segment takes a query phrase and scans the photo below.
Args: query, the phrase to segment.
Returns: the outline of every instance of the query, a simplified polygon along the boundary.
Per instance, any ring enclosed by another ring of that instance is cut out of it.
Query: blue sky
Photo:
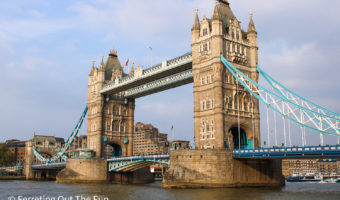
[[[32,0],[28,1],[16,0],[7,1],[0,0],[0,88],[1,92],[0,105],[0,141],[16,138],[25,140],[33,138],[33,133],[68,137],[80,116],[87,101],[87,83],[92,59],[99,63],[102,55],[106,57],[113,45],[117,51],[122,65],[128,59],[147,68],[150,63],[149,45],[153,47],[153,64],[191,51],[191,27],[193,22],[195,6],[199,9],[200,20],[205,15],[210,18],[213,12],[214,0],[125,0],[119,1],[97,0]],[[303,96],[340,114],[339,64],[340,60],[340,2],[336,0],[301,0],[297,1],[289,0],[231,0],[231,6],[235,14],[242,23],[243,29],[247,28],[250,9],[254,14],[254,19],[259,38],[259,58],[261,67],[279,81]],[[193,108],[192,85],[187,85],[182,87],[145,97],[136,100],[135,121],[154,124],[162,132],[169,133],[173,123],[176,139],[193,139]],[[332,137],[325,141],[331,143]],[[86,134],[85,128],[81,133]]]

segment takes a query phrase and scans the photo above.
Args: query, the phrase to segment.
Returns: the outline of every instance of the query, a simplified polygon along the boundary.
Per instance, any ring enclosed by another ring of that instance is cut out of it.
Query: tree
[[[0,166],[10,166],[14,164],[14,156],[13,154],[5,144],[0,144]]]

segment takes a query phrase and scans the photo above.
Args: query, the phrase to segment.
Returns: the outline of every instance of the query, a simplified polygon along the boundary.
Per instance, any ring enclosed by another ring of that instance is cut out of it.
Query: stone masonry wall
[[[284,180],[281,171],[281,165],[279,160],[256,160],[246,161],[236,160],[232,158],[232,152],[225,150],[214,150],[181,150],[171,151],[170,160],[170,166],[163,179],[163,187],[168,188],[174,187],[183,188],[199,188],[224,187],[271,186],[280,186],[284,184]]]

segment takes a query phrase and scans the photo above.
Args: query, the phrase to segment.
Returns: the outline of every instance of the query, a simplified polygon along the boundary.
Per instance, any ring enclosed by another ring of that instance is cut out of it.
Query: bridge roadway
[[[233,158],[236,159],[288,159],[319,158],[332,158],[336,157],[340,158],[340,146],[309,146],[305,147],[290,147],[268,148],[253,149],[247,150],[233,150]],[[170,164],[170,157],[169,153],[164,155],[135,156],[126,157],[122,157],[112,158],[107,159],[108,165],[108,171],[122,172],[133,171],[145,167],[149,166],[155,163],[164,164]],[[53,169],[60,169],[66,167],[66,162],[61,162],[57,163],[52,163],[40,164],[32,165],[32,169],[36,170]],[[2,167],[1,169],[5,169],[12,168],[14,167]]]

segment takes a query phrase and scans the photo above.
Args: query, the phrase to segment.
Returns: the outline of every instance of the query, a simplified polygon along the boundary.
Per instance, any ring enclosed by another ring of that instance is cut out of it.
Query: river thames
[[[106,184],[62,184],[53,182],[27,181],[0,181],[0,200],[15,200],[19,199],[26,200],[50,200],[54,199],[61,200],[113,200],[117,199],[130,200],[139,200],[162,199],[171,200],[175,199],[186,200],[218,200],[223,199],[234,200],[243,200],[247,199],[262,200],[272,199],[285,200],[287,199],[292,200],[331,200],[340,199],[340,183],[287,183],[283,188],[232,188],[210,189],[163,189],[160,182],[156,182],[151,184],[141,185],[128,185]]]

